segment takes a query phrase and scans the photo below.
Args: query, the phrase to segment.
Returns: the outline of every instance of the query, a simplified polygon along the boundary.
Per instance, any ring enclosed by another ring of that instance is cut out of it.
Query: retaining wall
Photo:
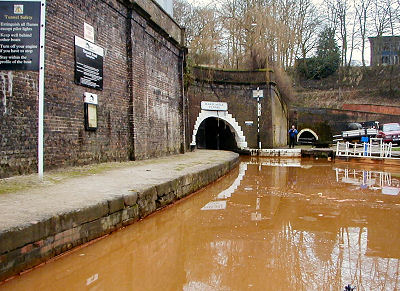
[[[400,115],[400,107],[398,106],[387,106],[383,105],[367,104],[343,104],[342,109],[346,110],[359,111],[374,113],[383,114],[396,115]]]
[[[323,108],[307,108],[295,107],[290,110],[290,123],[296,125],[298,130],[309,128],[313,130],[319,137],[319,141],[323,142],[332,141],[332,135],[341,134],[342,131],[347,130],[348,123],[355,122],[375,121],[379,121],[380,124],[394,122],[399,122],[399,116],[395,115],[358,111]]]

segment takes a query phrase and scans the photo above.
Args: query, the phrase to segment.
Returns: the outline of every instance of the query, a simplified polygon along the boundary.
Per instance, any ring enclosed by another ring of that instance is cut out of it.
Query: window
[[[382,56],[382,64],[389,64],[389,57],[387,56]]]

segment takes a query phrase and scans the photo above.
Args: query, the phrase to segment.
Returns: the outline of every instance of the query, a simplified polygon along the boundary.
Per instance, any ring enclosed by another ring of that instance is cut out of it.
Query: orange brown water
[[[395,290],[400,288],[399,264],[400,252],[400,169],[313,161],[243,158],[239,167],[219,181],[205,188],[186,200],[141,221],[87,247],[77,250],[72,253],[0,286],[1,290],[246,290],[343,290],[345,285],[350,284],[358,290]]]

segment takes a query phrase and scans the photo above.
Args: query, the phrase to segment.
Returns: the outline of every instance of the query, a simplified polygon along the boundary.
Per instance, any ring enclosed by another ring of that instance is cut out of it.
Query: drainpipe
[[[186,139],[186,131],[189,126],[189,122],[188,118],[189,118],[188,112],[189,108],[189,101],[187,97],[186,95],[185,97],[185,78],[184,74],[185,70],[186,60],[185,34],[186,34],[185,28],[180,27],[181,31],[180,40],[180,48],[181,74],[181,81],[182,103],[182,130],[181,135],[182,133],[181,153],[185,153],[187,148]]]
[[[134,133],[135,129],[134,124],[134,104],[133,81],[133,64],[132,60],[133,58],[132,35],[131,37],[132,31],[132,27],[133,11],[131,6],[127,13],[126,33],[127,37],[126,43],[127,55],[128,80],[129,105],[128,107],[129,111],[128,115],[129,123],[129,141],[130,145],[129,152],[129,160],[135,160],[135,146]]]
[[[183,155],[186,151],[186,126],[185,109],[186,105],[185,98],[184,77],[185,54],[185,53],[183,48],[181,48],[180,59],[181,57],[181,82],[182,102],[182,135],[181,152]]]

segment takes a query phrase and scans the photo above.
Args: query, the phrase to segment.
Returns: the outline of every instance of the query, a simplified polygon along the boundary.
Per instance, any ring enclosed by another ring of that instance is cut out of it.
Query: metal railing
[[[388,158],[392,158],[392,143],[384,143],[381,138],[370,138],[370,142],[366,143],[358,143],[342,142],[338,141],[336,145],[336,156],[355,157],[371,157]]]

